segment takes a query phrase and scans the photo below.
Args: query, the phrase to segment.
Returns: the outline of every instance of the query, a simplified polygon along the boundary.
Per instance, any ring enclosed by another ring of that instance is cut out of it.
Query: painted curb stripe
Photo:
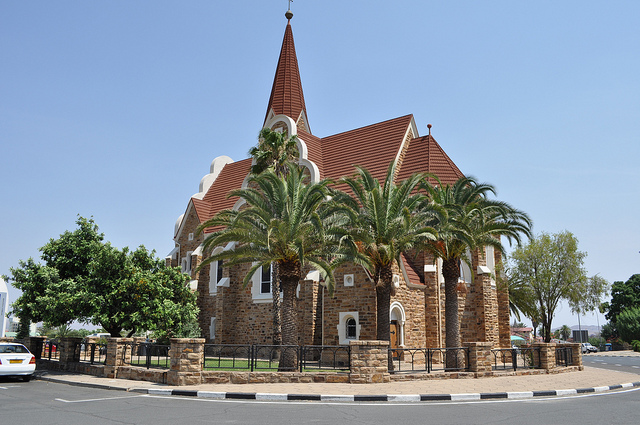
[[[325,401],[346,402],[353,402],[354,400],[354,396],[352,395],[321,395],[321,401]]]
[[[553,391],[533,391],[533,395],[534,397],[547,396],[556,396],[557,394],[555,390],[551,390]]]
[[[232,392],[227,392],[226,394],[226,398],[229,399],[244,399],[255,400],[256,398],[256,393],[252,393]]]
[[[293,400],[300,401],[298,400],[307,401],[321,401],[321,397],[320,395],[300,394],[288,394],[287,396],[287,400]]]
[[[181,396],[187,396],[196,397],[198,396],[198,392],[197,391],[189,390],[172,390],[172,395]]]
[[[573,395],[577,394],[577,390],[575,389],[564,389],[560,390],[556,390],[557,396],[560,396]]]
[[[532,398],[533,396],[533,392],[508,392],[508,399],[521,399]]]
[[[499,392],[497,393],[481,393],[480,395],[480,399],[507,399],[509,395],[505,392]]]
[[[198,397],[200,398],[221,399],[225,399],[226,395],[226,393],[222,392],[199,391],[198,392]]]
[[[384,402],[388,401],[388,399],[387,395],[354,395],[354,401],[359,402],[359,401],[364,402],[382,401]]]
[[[157,395],[171,395],[172,390],[162,389],[148,389],[148,394]]]
[[[613,390],[622,388],[622,385],[612,385],[608,387],[610,389],[608,390]]]
[[[420,395],[414,394],[394,394],[392,395],[387,395],[387,398],[389,402],[416,402],[421,401],[421,399]]]
[[[463,401],[476,400],[480,400],[480,394],[478,393],[465,393],[463,394],[451,394],[451,400],[454,401]]]
[[[287,394],[267,393],[256,393],[256,400],[273,401],[287,401]]]
[[[583,388],[581,389],[577,389],[577,393],[579,394],[595,392],[595,389],[593,388]]]
[[[449,394],[422,394],[420,397],[422,402],[423,401],[450,401],[451,399],[451,395]]]

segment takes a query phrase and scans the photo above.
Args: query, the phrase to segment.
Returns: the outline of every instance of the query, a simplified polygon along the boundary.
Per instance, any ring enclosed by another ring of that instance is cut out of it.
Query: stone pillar
[[[171,365],[169,372],[167,374],[167,384],[174,385],[180,386],[185,385],[196,385],[202,383],[202,373],[204,362],[204,348],[205,338],[170,338],[171,347],[169,353]]]
[[[350,383],[381,383],[390,381],[390,375],[388,369],[388,357],[389,341],[358,341],[350,341],[350,351],[351,349],[350,360],[351,367],[349,377]]]
[[[107,349],[105,365],[104,369],[105,377],[110,378],[116,378],[118,368],[126,364],[130,364],[132,355],[130,347],[127,347],[127,344],[131,344],[133,342],[133,338],[117,338],[107,337]]]
[[[464,346],[469,348],[469,372],[487,373],[492,372],[492,352],[491,354],[492,344],[488,342],[468,342],[463,344]]]
[[[535,343],[531,345],[535,348],[540,348],[540,368],[546,370],[550,370],[556,367],[556,343]]]
[[[25,340],[25,344],[29,350],[35,357],[37,359],[41,359],[43,349],[45,341],[47,340],[47,336],[41,336],[37,337],[29,337]]]
[[[79,355],[80,349],[79,344],[82,342],[83,338],[79,337],[61,337],[58,342],[59,360],[62,363],[68,363],[75,362],[79,361]]]
[[[581,343],[570,343],[565,345],[569,346],[572,350],[572,366],[577,366],[580,370],[584,370],[582,355]]]

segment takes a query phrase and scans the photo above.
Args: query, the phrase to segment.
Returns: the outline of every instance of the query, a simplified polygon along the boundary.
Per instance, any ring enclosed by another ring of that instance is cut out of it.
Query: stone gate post
[[[171,365],[170,369],[167,374],[167,383],[170,385],[196,385],[202,383],[202,373],[204,362],[204,348],[205,338],[170,338],[171,347],[169,353]]]
[[[483,374],[492,372],[492,356],[491,352],[492,344],[489,342],[468,342],[463,345],[469,348],[469,371]]]
[[[390,381],[390,375],[388,369],[388,354],[389,342],[372,340],[370,341],[358,341],[350,341],[350,363],[351,365],[349,379],[351,383],[381,383]]]
[[[116,378],[118,368],[126,364],[130,364],[131,360],[132,350],[127,348],[127,344],[133,343],[133,338],[119,338],[107,337],[107,350],[104,371],[105,377],[112,378]]]

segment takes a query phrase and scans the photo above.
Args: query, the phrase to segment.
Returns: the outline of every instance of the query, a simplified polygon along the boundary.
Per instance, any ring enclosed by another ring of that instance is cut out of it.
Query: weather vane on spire
[[[293,14],[290,9],[291,9],[291,3],[294,1],[292,0],[288,0],[288,9],[286,13],[285,12],[285,16],[289,21],[293,16]]]

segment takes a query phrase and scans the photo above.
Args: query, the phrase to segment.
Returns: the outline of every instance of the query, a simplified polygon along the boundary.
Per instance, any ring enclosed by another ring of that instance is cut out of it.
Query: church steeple
[[[310,132],[307,121],[307,115],[295,48],[293,34],[290,21],[294,14],[289,9],[285,15],[288,20],[272,88],[265,119],[265,124],[272,116],[283,114],[288,116],[301,126],[307,131]]]

